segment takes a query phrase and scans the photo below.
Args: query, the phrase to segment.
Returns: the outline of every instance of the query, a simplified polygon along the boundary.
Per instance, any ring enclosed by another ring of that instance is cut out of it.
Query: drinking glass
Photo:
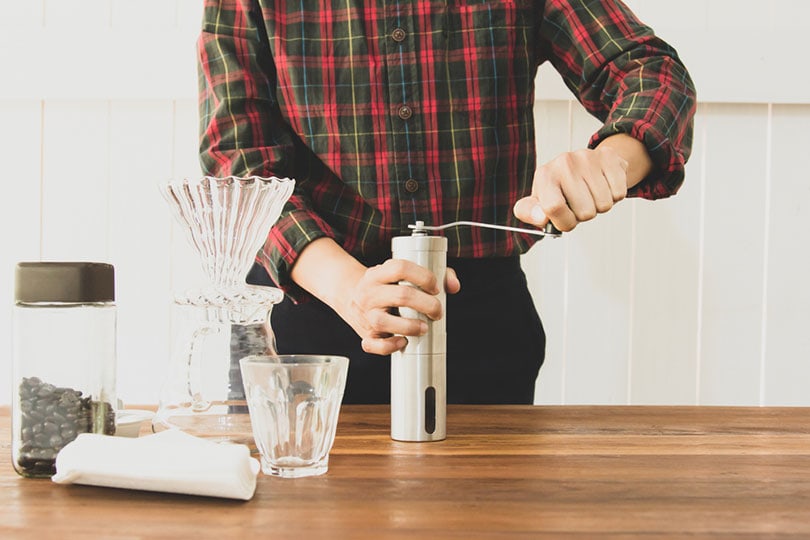
[[[260,454],[263,473],[269,475],[290,478],[320,475],[327,471],[329,454],[334,442],[340,407],[345,387],[349,361],[346,357],[318,355],[253,355],[239,360],[254,438]]]

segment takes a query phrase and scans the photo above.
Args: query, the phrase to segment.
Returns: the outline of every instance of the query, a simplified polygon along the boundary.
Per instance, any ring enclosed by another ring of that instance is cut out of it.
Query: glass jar
[[[114,269],[110,264],[85,262],[23,262],[16,265],[15,276],[15,304],[13,309],[12,416],[12,459],[15,470],[24,477],[51,477],[55,472],[55,462],[57,453],[79,434],[86,432],[113,435],[115,430],[116,310],[114,299]]]

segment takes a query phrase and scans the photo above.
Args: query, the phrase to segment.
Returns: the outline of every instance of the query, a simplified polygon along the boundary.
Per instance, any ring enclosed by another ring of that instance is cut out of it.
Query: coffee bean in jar
[[[111,435],[115,433],[115,413],[111,403],[94,401],[74,389],[54,386],[35,377],[27,377],[22,380],[19,389],[21,420],[19,438],[20,444],[15,465],[19,472],[25,476],[52,476],[55,472],[55,459],[59,451],[81,433],[98,432]],[[101,429],[92,429],[98,422],[102,423]]]
[[[116,311],[114,301],[113,266],[103,263],[77,262],[29,262],[16,265],[13,349],[12,460],[15,469],[20,475],[28,477],[51,477],[54,473],[57,453],[81,433],[115,434],[115,375],[116,361]]]

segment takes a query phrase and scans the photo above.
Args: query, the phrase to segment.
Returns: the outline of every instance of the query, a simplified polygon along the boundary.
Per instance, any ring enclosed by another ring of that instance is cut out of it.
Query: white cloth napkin
[[[56,473],[51,479],[63,485],[73,483],[109,487],[199,495],[249,500],[254,494],[260,465],[250,454],[248,447],[240,444],[219,444],[175,430],[169,430],[138,438],[125,438],[94,434],[81,434],[58,453],[56,460]]]

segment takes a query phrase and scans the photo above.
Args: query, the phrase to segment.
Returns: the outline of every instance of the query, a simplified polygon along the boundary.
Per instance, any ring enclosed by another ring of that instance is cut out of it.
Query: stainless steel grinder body
[[[436,441],[446,439],[446,295],[444,285],[446,269],[447,238],[437,236],[428,236],[424,230],[416,230],[412,236],[394,237],[392,243],[392,258],[409,260],[432,271],[436,277],[440,290],[438,297],[442,305],[442,317],[436,322],[410,308],[400,308],[400,315],[408,318],[421,319],[428,324],[428,332],[422,336],[408,336],[408,344],[404,350],[393,353],[391,359],[391,439],[402,441]],[[414,286],[403,281],[402,286]]]

